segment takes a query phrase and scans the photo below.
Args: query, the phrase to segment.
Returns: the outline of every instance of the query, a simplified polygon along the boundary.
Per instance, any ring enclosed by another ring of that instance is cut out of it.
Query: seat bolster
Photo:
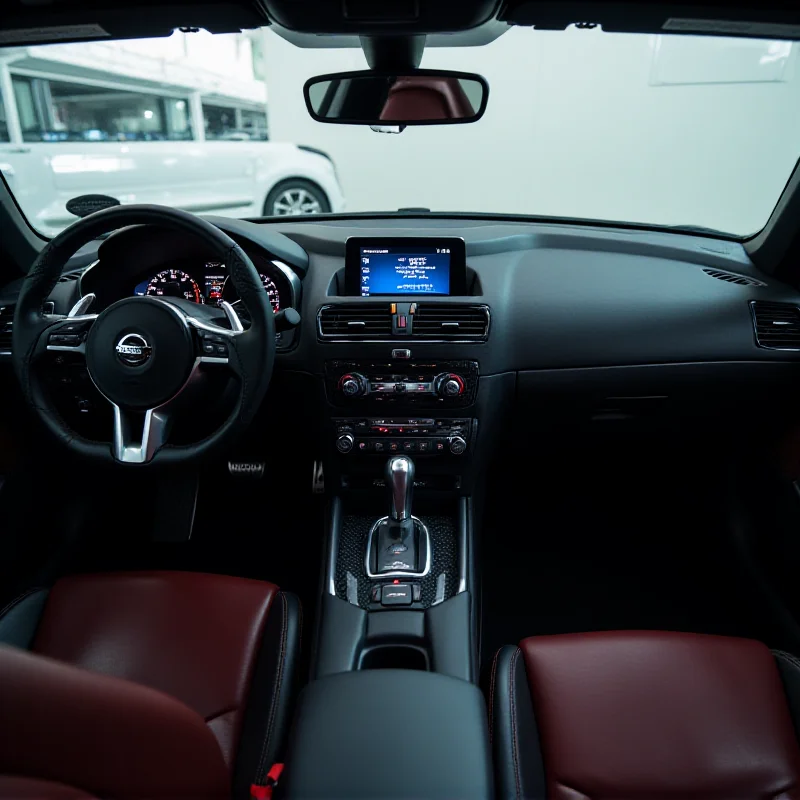
[[[251,684],[235,768],[234,779],[235,795],[246,796],[252,783],[262,783],[271,765],[281,760],[296,695],[302,630],[302,610],[299,599],[293,594],[281,591],[277,595],[269,610]]]
[[[97,674],[14,648],[0,647],[0,742],[0,774],[51,781],[94,795],[122,800],[160,797],[217,800],[230,796],[229,775],[218,744],[202,718],[184,704],[160,692],[120,679]]]
[[[502,798],[543,798],[545,794],[545,780],[538,732],[522,651],[517,646],[505,646],[497,652],[491,667],[489,693],[489,717],[497,797]]]

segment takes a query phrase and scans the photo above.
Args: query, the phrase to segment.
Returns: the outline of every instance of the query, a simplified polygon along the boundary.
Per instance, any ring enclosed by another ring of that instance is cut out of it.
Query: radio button
[[[419,453],[426,453],[431,451],[431,442],[423,440],[417,443],[417,449]]]
[[[388,444],[388,450],[391,452],[397,452],[400,450],[400,446],[399,442],[395,441],[390,441]]]
[[[373,450],[376,452],[384,452],[385,448],[385,443],[382,441],[375,441],[373,444]]]
[[[417,449],[417,443],[413,441],[403,441],[403,452],[415,452]]]

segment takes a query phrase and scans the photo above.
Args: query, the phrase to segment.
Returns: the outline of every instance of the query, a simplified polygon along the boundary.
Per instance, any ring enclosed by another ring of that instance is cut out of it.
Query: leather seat
[[[800,799],[800,751],[797,725],[800,720],[800,661],[789,654],[773,651],[757,641],[705,635],[630,631],[535,637],[499,651],[493,661],[490,681],[489,711],[498,798],[549,798],[553,800],[639,800],[643,798],[729,800],[756,798]]]
[[[62,672],[49,672],[55,683],[63,682],[63,668],[77,667],[80,674],[101,673],[124,687],[116,692],[139,691],[159,695],[162,710],[172,703],[201,724],[206,736],[199,753],[212,742],[215,755],[198,758],[207,766],[217,760],[224,770],[227,792],[235,797],[249,797],[250,785],[262,782],[269,768],[280,756],[296,674],[301,628],[299,600],[270,583],[216,575],[170,572],[139,572],[72,576],[58,581],[52,589],[31,590],[0,611],[0,643],[29,651],[62,668]],[[68,737],[62,744],[71,761],[85,766],[87,779],[85,783],[64,781],[57,798],[68,790],[109,797],[126,796],[124,789],[92,784],[94,756],[79,750],[89,739],[73,741]],[[50,759],[65,756],[40,752],[36,758],[43,771],[14,772],[0,743],[0,772],[19,778],[50,780],[58,784],[62,769]],[[95,737],[115,736],[126,723],[122,715],[96,725]],[[180,725],[188,725],[188,737],[200,740],[196,727],[181,716]],[[16,676],[19,667],[14,663],[7,667]],[[145,698],[143,708],[156,701]],[[19,784],[14,791],[26,796]]]

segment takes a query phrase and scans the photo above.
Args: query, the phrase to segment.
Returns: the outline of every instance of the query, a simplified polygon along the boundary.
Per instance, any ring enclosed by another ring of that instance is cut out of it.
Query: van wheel
[[[330,205],[324,192],[315,184],[309,181],[301,179],[290,179],[280,183],[270,191],[264,205],[263,216],[278,216],[326,213],[330,212]]]

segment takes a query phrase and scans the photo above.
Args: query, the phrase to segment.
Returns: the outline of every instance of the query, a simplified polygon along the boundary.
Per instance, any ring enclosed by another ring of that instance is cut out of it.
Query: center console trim
[[[372,579],[389,578],[419,578],[427,576],[430,572],[432,559],[432,544],[430,534],[424,523],[418,518],[412,515],[411,520],[420,527],[426,538],[427,542],[425,566],[421,572],[403,570],[379,573],[372,573],[370,566],[370,555],[372,548],[373,537],[375,532],[381,524],[388,521],[389,517],[385,516],[377,520],[373,525],[368,535],[366,547],[365,566],[367,577]]]

